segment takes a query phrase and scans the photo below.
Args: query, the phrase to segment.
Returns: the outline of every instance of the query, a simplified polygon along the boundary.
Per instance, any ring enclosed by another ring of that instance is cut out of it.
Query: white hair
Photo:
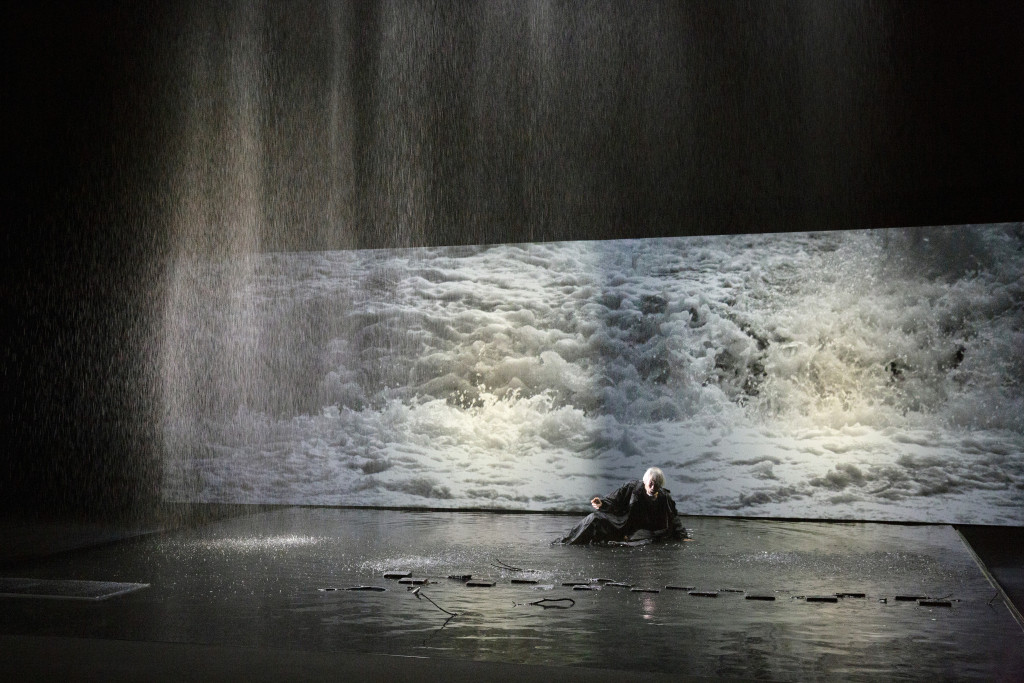
[[[665,475],[661,469],[657,467],[650,467],[645,473],[643,477],[644,481],[651,480],[656,484],[658,488],[663,488],[665,481]]]

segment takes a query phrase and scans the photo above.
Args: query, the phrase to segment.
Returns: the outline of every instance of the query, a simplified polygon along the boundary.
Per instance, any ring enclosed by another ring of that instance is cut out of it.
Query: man
[[[596,512],[592,513],[579,522],[559,543],[566,544],[613,543],[641,543],[681,534],[675,503],[664,486],[665,476],[658,467],[650,467],[641,479],[628,482],[606,497],[595,497],[590,501]]]

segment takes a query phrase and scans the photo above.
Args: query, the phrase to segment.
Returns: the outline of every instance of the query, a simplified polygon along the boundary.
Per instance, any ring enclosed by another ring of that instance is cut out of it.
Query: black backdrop
[[[844,2],[600,3],[528,6],[524,3],[401,3],[411,20],[397,20],[388,4],[352,1],[333,3],[6,3],[3,12],[3,145],[7,180],[0,188],[7,260],[2,278],[5,336],[0,352],[4,386],[0,501],[10,511],[44,514],[128,515],[147,510],[156,500],[159,472],[157,339],[167,259],[181,248],[181,228],[175,224],[177,168],[198,163],[200,184],[216,196],[219,169],[231,151],[240,83],[257,80],[256,109],[261,223],[256,241],[261,250],[327,249],[1000,222],[1023,219],[1024,5],[1018,2]],[[181,149],[191,137],[204,143],[183,163]],[[416,190],[415,207],[396,201]],[[343,141],[324,143],[341,124]],[[199,230],[230,231],[215,220]],[[195,120],[207,126],[196,138]]]

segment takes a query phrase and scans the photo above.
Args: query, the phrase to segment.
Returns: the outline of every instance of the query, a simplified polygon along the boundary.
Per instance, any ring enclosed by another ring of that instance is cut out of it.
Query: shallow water
[[[686,517],[691,541],[629,548],[551,546],[575,519],[569,516],[290,508],[55,558],[18,570],[25,576],[146,582],[152,588],[100,604],[82,605],[56,601],[6,600],[0,619],[5,633],[49,634],[293,649],[353,651],[450,658],[641,669],[707,676],[779,679],[834,678],[938,678],[1019,679],[1024,673],[1024,634],[995,594],[952,527],[757,521]],[[577,592],[563,582],[605,578],[661,592],[642,593],[619,587]],[[407,571],[430,580],[417,597],[409,588],[382,576],[387,571]],[[949,599],[952,606],[931,608],[894,599],[903,593]],[[471,588],[447,576],[462,573],[496,581],[494,588]],[[819,605],[804,598],[842,592],[866,594]],[[572,598],[569,609],[545,608],[527,603],[542,599]],[[668,584],[720,592],[716,598],[693,596]],[[384,592],[323,591],[361,585],[384,587]],[[775,596],[772,602],[746,600],[748,594]],[[538,580],[538,585],[511,584],[513,578]]]

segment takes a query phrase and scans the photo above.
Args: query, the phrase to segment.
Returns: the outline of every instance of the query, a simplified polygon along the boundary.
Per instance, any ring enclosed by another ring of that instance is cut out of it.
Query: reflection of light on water
[[[655,607],[656,603],[655,599],[651,595],[646,595],[642,598],[641,602],[643,614],[643,619],[650,620],[654,618]]]
[[[282,535],[283,536],[236,538],[226,538],[199,542],[198,545],[207,550],[233,550],[245,552],[288,550],[292,548],[312,546],[318,544],[322,539],[314,536]]]

